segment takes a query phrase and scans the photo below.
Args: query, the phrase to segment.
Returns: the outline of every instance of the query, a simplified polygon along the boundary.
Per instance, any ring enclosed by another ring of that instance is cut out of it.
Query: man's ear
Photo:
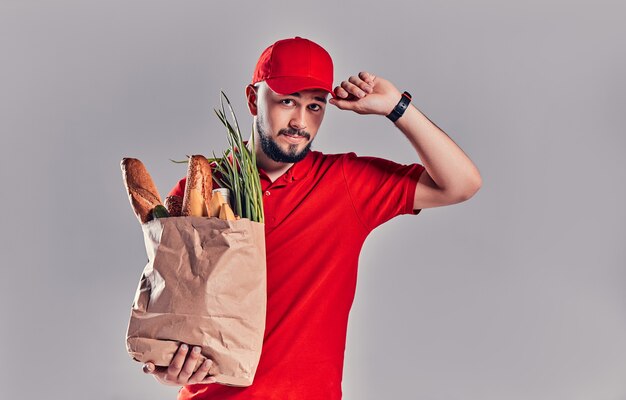
[[[246,93],[247,103],[250,113],[254,116],[258,115],[257,114],[257,105],[258,93],[258,89],[253,86],[254,85],[248,84],[245,90]]]

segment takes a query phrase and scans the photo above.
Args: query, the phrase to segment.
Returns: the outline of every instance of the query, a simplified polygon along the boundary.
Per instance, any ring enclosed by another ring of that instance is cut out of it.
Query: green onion
[[[244,143],[236,117],[231,104],[225,93],[221,91],[220,105],[222,109],[214,109],[215,113],[226,128],[229,148],[223,152],[223,157],[219,158],[214,156],[210,161],[216,161],[216,170],[221,174],[221,178],[213,177],[219,185],[230,190],[235,214],[263,224],[264,220],[262,194],[258,169],[257,170],[254,141],[254,134],[250,143],[250,150]],[[233,123],[228,120],[224,100],[229,110]]]

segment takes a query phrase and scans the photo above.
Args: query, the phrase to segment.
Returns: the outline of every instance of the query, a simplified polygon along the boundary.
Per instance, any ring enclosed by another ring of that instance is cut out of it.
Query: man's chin
[[[298,145],[294,144],[290,144],[286,146],[282,147],[283,153],[293,157],[297,157],[298,156],[307,148],[308,142],[305,144]]]
[[[300,161],[306,157],[310,150],[310,142],[307,141],[305,144],[299,145],[292,144],[285,146],[280,146],[282,155],[281,153],[276,161],[292,163]]]
[[[285,137],[281,136],[281,139],[286,139],[281,141],[278,146],[283,153],[291,157],[296,157],[300,156],[302,152],[306,152],[308,147],[310,147],[310,141],[305,138],[299,139],[298,141],[294,141],[289,137]]]
[[[276,139],[272,140],[265,137],[261,136],[261,146],[264,153],[271,159],[276,162],[285,163],[294,163],[300,161],[305,158],[308,153],[309,153],[312,141],[305,138],[303,138],[302,143],[294,143],[283,135],[279,135]]]
[[[310,150],[309,146],[304,145],[306,146],[298,146],[297,150],[292,147],[291,146],[287,151],[283,153],[292,161],[289,162],[296,162],[301,160],[307,155]]]

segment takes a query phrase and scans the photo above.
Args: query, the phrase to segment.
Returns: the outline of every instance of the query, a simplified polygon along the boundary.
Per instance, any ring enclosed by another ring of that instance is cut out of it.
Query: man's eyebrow
[[[327,103],[327,100],[325,98],[316,96],[315,95],[314,99],[321,102],[325,104]],[[292,96],[300,98],[302,97],[300,93],[298,92],[294,92],[296,93],[289,94],[289,96]]]

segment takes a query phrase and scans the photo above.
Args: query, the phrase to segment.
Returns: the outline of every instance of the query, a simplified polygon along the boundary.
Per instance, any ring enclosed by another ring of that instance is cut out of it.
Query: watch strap
[[[395,107],[387,117],[389,119],[393,122],[397,121],[404,113],[410,104],[412,97],[406,90],[402,95],[401,99]]]

